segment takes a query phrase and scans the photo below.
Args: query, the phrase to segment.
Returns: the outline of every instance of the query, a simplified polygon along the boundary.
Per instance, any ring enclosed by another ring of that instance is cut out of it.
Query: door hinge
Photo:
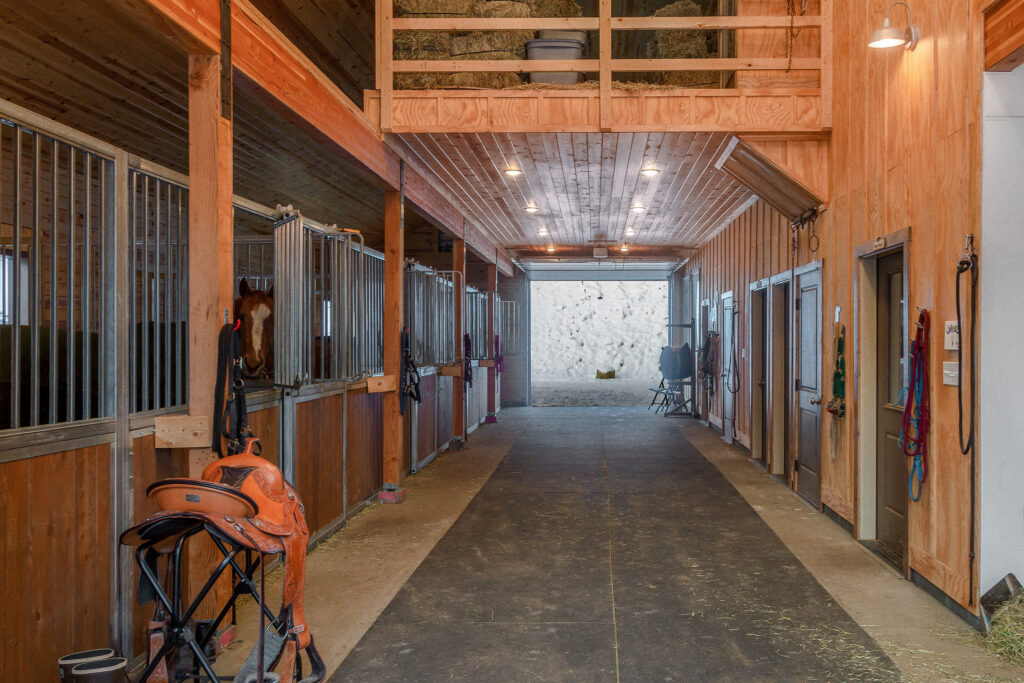
[[[801,301],[799,298],[795,298],[794,303],[794,309],[798,311],[800,310],[800,307]]]

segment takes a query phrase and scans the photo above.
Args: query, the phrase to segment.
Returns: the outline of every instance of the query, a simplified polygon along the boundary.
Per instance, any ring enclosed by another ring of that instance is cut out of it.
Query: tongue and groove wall
[[[818,175],[829,178],[828,207],[817,226],[821,244],[816,255],[807,252],[807,231],[801,232],[798,264],[821,258],[823,262],[823,370],[827,377],[833,364],[831,315],[838,305],[848,330],[848,416],[832,428],[827,412],[822,419],[822,501],[856,527],[859,521],[856,368],[867,361],[853,336],[857,263],[855,249],[887,234],[910,228],[908,312],[915,321],[917,306],[929,309],[933,323],[930,372],[932,409],[929,474],[920,502],[909,504],[909,568],[970,610],[969,549],[970,491],[969,460],[958,451],[956,390],[942,385],[941,361],[955,360],[955,355],[943,350],[942,323],[955,318],[954,273],[966,233],[980,233],[980,86],[982,71],[982,21],[977,2],[950,0],[939,3],[914,3],[914,19],[921,25],[922,39],[915,51],[868,49],[868,35],[884,15],[887,2],[873,1],[865,3],[834,3],[835,25],[840,26],[834,45],[835,99],[829,163]],[[759,203],[699,250],[687,268],[699,271],[701,298],[733,289],[748,311],[749,282],[787,269],[788,231],[782,218]],[[745,385],[738,396],[737,427],[745,440],[750,432],[749,391]],[[748,315],[744,313],[740,339],[746,347]],[[748,348],[740,365],[745,377],[749,361]],[[984,468],[984,444],[978,456]],[[720,402],[710,410],[720,416]]]

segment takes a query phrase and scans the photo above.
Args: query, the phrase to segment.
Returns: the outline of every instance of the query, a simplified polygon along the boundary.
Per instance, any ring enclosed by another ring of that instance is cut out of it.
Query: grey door
[[[817,507],[820,501],[820,459],[821,425],[821,274],[819,269],[799,276],[798,285],[798,377],[797,381],[798,397],[798,425],[797,492]]]
[[[898,443],[902,424],[903,400],[901,395],[904,373],[905,308],[903,298],[904,285],[902,252],[879,259],[877,267],[878,291],[877,320],[877,371],[876,510],[876,533],[880,553],[900,569],[904,568],[907,540],[908,480],[907,459]]]

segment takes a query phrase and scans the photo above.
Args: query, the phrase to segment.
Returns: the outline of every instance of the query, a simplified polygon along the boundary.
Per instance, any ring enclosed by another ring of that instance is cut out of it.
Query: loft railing
[[[377,86],[380,93],[381,128],[391,131],[395,74],[447,72],[566,72],[598,74],[599,119],[602,130],[612,126],[612,77],[614,73],[675,72],[818,71],[820,86],[813,94],[808,88],[794,89],[791,94],[815,95],[821,98],[821,127],[831,127],[831,32],[832,0],[821,0],[821,14],[814,16],[712,16],[686,17],[612,17],[611,0],[599,0],[599,17],[503,18],[449,17],[441,18],[395,17],[392,0],[377,0]],[[396,60],[393,56],[394,31],[529,31],[546,29],[592,31],[598,32],[598,57],[570,60]],[[612,58],[612,34],[616,31],[717,30],[721,31],[776,30],[799,31],[805,29],[820,29],[819,55],[815,57],[767,56],[688,58]],[[766,97],[784,96],[788,92],[777,88],[764,92],[734,88],[735,96],[760,95]]]

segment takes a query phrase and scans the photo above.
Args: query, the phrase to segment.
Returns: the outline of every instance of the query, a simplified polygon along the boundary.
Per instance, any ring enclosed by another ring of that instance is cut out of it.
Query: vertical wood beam
[[[461,365],[465,363],[463,342],[464,326],[466,248],[465,239],[453,239],[453,253],[452,270],[456,271],[462,275],[456,278],[455,307],[455,320],[456,342],[458,351],[456,355]],[[462,372],[457,376],[453,378],[453,408],[452,412],[453,426],[453,448],[459,448],[464,443],[466,434],[465,415],[465,384]]]
[[[833,124],[834,36],[833,23],[833,0],[821,0],[821,14],[820,45],[821,69],[820,75],[821,83],[821,118],[822,128],[832,130]]]
[[[393,11],[393,0],[377,0],[375,14],[376,86],[381,95],[380,119],[379,123],[382,131],[389,132],[392,127],[393,97],[393,31],[392,27]]]
[[[401,372],[401,334],[404,317],[403,313],[404,219],[404,206],[402,192],[392,190],[385,192],[385,205],[384,222],[385,237],[383,347],[383,375],[398,378]],[[383,437],[383,491],[380,499],[385,502],[400,502],[401,459],[404,442],[404,424],[400,409],[400,395],[396,390],[383,393],[382,401]]]
[[[602,131],[611,131],[611,120],[612,74],[611,70],[612,48],[612,32],[611,25],[612,5],[611,0],[599,0],[599,91],[600,101],[599,111],[600,127]]]
[[[189,292],[189,322],[188,395],[190,415],[216,421],[214,402],[218,337],[221,326],[230,321],[233,299],[233,185],[232,120],[222,116],[221,60],[219,55],[194,55],[189,58],[188,104],[189,108],[189,257],[188,262]],[[208,576],[208,568],[216,562],[216,550],[212,544],[203,544],[189,554],[189,583],[193,596]],[[203,470],[213,458],[212,448],[206,447],[188,449],[188,477],[200,478]],[[213,608],[206,602],[201,616]]]
[[[487,367],[487,411],[486,422],[491,423],[496,422],[496,411],[497,371],[497,367]],[[488,296],[487,327],[488,331],[487,344],[493,347],[496,330],[496,323],[498,312],[495,307],[496,301],[496,296]],[[487,264],[487,288],[489,292],[496,294],[498,290],[497,283],[497,267],[493,264]],[[497,359],[497,349],[492,350],[496,362]]]

